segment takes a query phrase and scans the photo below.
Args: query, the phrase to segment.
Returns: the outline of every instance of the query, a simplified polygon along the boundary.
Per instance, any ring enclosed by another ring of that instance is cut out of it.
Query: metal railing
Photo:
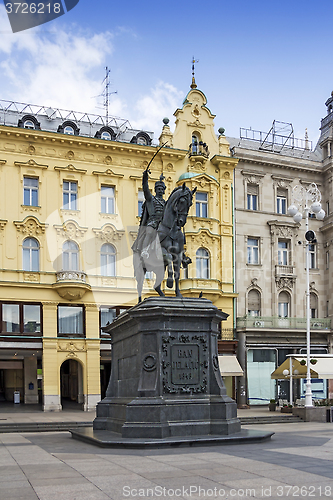
[[[220,334],[218,338],[220,340],[226,340],[230,341],[235,340],[236,336],[235,335],[236,332],[235,329],[231,328],[224,328],[226,329],[221,329]]]
[[[306,330],[306,318],[296,318],[288,317],[286,318],[276,317],[246,316],[237,318],[237,328],[258,329],[299,329]],[[331,318],[310,318],[310,326],[311,330],[331,330]]]

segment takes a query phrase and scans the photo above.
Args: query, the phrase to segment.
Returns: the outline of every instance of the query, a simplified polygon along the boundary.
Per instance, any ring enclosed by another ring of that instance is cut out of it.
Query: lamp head
[[[319,220],[323,220],[324,219],[326,214],[324,210],[322,209],[316,214],[316,218]]]
[[[288,214],[292,216],[296,215],[296,214],[298,211],[297,205],[293,204],[288,207]]]
[[[311,211],[316,214],[320,211],[322,207],[320,202],[319,201],[315,201],[311,206]]]
[[[299,212],[298,212],[293,216],[293,220],[297,223],[299,223],[302,219],[302,214]]]

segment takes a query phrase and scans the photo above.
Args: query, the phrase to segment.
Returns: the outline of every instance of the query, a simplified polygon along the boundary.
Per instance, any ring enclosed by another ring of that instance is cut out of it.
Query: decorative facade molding
[[[0,231],[3,231],[8,221],[9,220],[1,219],[0,220]]]
[[[257,172],[252,171],[242,170],[241,172],[244,178],[244,181],[250,184],[261,184],[263,179],[265,175]]]
[[[272,238],[275,236],[279,238],[284,238],[288,239],[292,238],[293,234],[294,234],[294,230],[299,228],[300,224],[296,224],[291,222],[282,222],[275,220],[271,221],[267,221],[268,226],[269,225]]]
[[[57,347],[58,352],[67,352],[67,358],[76,358],[78,353],[86,352],[86,348],[85,343],[84,341],[58,341],[58,349]]]
[[[41,223],[36,217],[32,216],[28,216],[22,221],[13,221],[14,225],[15,225],[18,232],[23,234],[25,236],[37,236],[45,233],[45,229],[48,227],[45,223]]]
[[[72,220],[64,222],[62,225],[53,225],[57,232],[57,235],[69,239],[73,240],[75,239],[82,238],[85,234],[88,228],[79,226],[77,222],[73,220]]]
[[[55,165],[54,170],[61,172],[69,172],[81,174],[84,174],[88,171],[85,169],[80,169],[71,164],[70,164],[65,167],[60,167],[56,166]]]
[[[13,164],[19,167],[29,167],[43,169],[48,169],[48,165],[45,165],[39,164],[35,161],[32,159],[31,159],[26,162],[19,162],[17,161]],[[30,148],[29,154],[34,154],[30,152],[31,151],[32,151]],[[32,145],[31,148],[34,148]]]
[[[290,291],[293,287],[295,280],[295,278],[279,277],[281,278],[276,279],[276,285],[278,290],[285,289],[289,289]]]
[[[116,173],[111,169],[110,168],[103,171],[93,171],[92,173],[93,175],[102,176],[114,177],[119,178],[123,178],[124,176],[124,174],[120,174]]]
[[[94,232],[97,238],[108,243],[113,243],[121,240],[125,233],[125,230],[120,230],[116,229],[116,227],[111,224],[105,224],[101,229],[93,228],[93,232]]]

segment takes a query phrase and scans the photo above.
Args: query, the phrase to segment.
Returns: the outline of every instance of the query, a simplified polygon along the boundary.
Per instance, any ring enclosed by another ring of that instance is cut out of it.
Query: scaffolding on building
[[[279,153],[285,148],[292,149],[307,150],[312,151],[312,141],[308,140],[307,131],[304,139],[295,138],[294,131],[292,123],[282,122],[274,120],[272,126],[268,132],[258,131],[251,128],[240,128],[240,138],[243,139],[252,140],[260,143],[259,149],[272,152]]]

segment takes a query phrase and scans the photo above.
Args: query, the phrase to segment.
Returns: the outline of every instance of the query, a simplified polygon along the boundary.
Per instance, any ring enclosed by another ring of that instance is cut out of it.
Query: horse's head
[[[178,196],[175,200],[174,206],[176,215],[176,222],[179,227],[183,227],[186,222],[189,209],[191,207],[192,203],[193,196],[196,190],[196,187],[192,192],[184,183],[177,191]]]

